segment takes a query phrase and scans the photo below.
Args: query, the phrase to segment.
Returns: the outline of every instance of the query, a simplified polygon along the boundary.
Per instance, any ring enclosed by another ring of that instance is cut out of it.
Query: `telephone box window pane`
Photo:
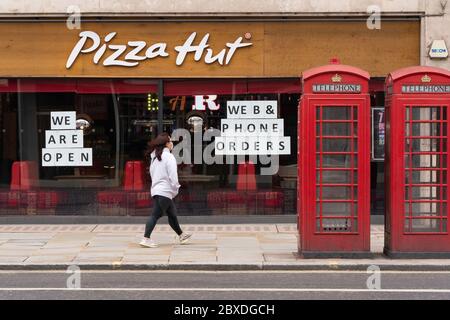
[[[352,155],[322,155],[322,167],[327,168],[351,168],[352,166],[352,160],[351,162]],[[353,167],[357,167],[357,156],[353,157]],[[320,157],[317,157],[317,166],[320,167]]]
[[[323,107],[322,114],[322,119],[325,120],[351,120],[351,108],[349,107]]]
[[[412,214],[409,214],[415,217],[422,216],[440,216],[440,203],[438,202],[414,202],[411,205]]]
[[[440,232],[441,222],[441,220],[437,219],[413,219],[412,222],[412,228],[411,232]]]
[[[350,136],[351,134],[351,123],[347,123],[343,122],[345,123],[322,123],[322,135],[325,136]],[[320,128],[318,124],[317,126],[318,130]],[[320,132],[317,134],[320,135]]]
[[[446,157],[445,155],[439,156],[440,155],[422,154],[415,154],[411,155],[406,155],[405,158],[405,167],[408,168],[440,168],[442,163],[442,167],[446,167]]]
[[[413,107],[412,110],[412,120],[439,120],[439,114],[440,108],[436,107]]]
[[[412,136],[440,136],[440,124],[438,123],[413,123],[412,126]]]
[[[322,211],[323,215],[332,213],[336,215],[343,216],[350,216],[351,214],[351,209],[352,203],[348,202],[323,202],[322,205]],[[319,204],[316,205],[317,214],[320,214],[319,208]],[[354,209],[355,211],[356,213],[356,209]]]
[[[424,183],[435,184],[440,183],[440,171],[434,170],[425,170],[423,171],[406,171],[405,174],[405,180],[407,184],[420,184]],[[446,171],[442,171],[442,183],[446,183],[447,181],[447,173]],[[412,179],[409,178],[412,177]]]
[[[351,173],[353,173],[349,170],[341,171],[329,171],[326,170],[322,171],[322,183],[345,183],[349,184],[352,183],[351,178]],[[354,179],[353,183],[357,184],[357,172],[358,171],[354,170],[353,175],[354,175]],[[320,171],[317,171],[316,176],[316,181],[319,182],[320,180]]]
[[[405,148],[406,151],[410,151],[410,147],[412,152],[441,152],[439,151],[445,152],[447,151],[446,144],[446,143],[440,139],[434,138],[430,139],[406,139]],[[441,140],[443,143],[442,150],[440,150],[441,146],[441,144],[440,146]]]
[[[317,200],[320,200],[320,198],[327,200],[341,200],[350,199],[351,195],[351,187],[321,187],[317,187],[316,194]],[[320,188],[322,189],[321,195],[320,192]]]
[[[412,199],[413,200],[435,200],[439,199],[439,187],[433,187],[425,186],[423,187],[406,187],[405,190],[405,199],[408,200]]]
[[[323,140],[322,138],[322,150],[320,151],[327,152],[351,152],[351,139],[328,139],[324,138]],[[318,151],[320,148],[320,141],[318,138],[316,141],[316,147]]]

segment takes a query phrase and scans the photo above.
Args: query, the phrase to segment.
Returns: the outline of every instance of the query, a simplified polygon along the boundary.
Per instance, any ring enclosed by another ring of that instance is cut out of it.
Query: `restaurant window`
[[[149,181],[145,166],[140,164],[148,141],[157,135],[157,82],[153,80],[37,79],[8,79],[0,82],[0,111],[1,167],[0,214],[87,215],[125,215],[140,212],[147,214],[150,203]]]
[[[0,215],[18,214],[23,215],[149,215],[152,205],[148,164],[144,156],[148,141],[156,137],[160,127],[178,140],[174,145],[180,149],[180,143],[189,144],[189,153],[177,155],[179,176],[182,187],[176,201],[180,215],[296,214],[297,146],[297,111],[300,83],[299,79],[183,80],[163,80],[164,86],[160,89],[158,80],[143,79],[0,79]],[[269,163],[247,156],[223,156],[222,163],[210,163],[203,158],[203,153],[214,145],[215,133],[220,132],[222,120],[227,118],[226,106],[228,101],[277,101],[277,118],[283,120],[283,135],[290,138],[290,154],[267,156]],[[208,96],[214,96],[215,107],[193,107]],[[185,136],[175,137],[177,132],[184,132]]]
[[[178,155],[180,186],[180,195],[176,198],[179,215],[269,215],[296,214],[297,170],[297,111],[299,99],[299,88],[295,80],[286,81],[242,80],[174,80],[165,82],[164,93],[164,132],[175,133],[175,150],[180,143],[182,146],[173,154]],[[222,121],[227,118],[227,103],[234,101],[276,101],[278,106],[276,118],[281,119],[284,125],[284,136],[290,137],[290,155],[270,155],[266,157],[244,155],[220,156],[214,164],[204,159],[214,146],[215,135],[220,134]],[[189,149],[188,155],[183,154]]]

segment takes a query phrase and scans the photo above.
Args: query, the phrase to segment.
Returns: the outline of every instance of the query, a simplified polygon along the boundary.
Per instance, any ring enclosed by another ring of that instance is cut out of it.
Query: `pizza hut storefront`
[[[383,80],[389,72],[402,67],[419,64],[420,23],[411,21],[385,21],[382,30],[368,30],[364,21],[302,22],[120,22],[83,22],[80,30],[69,30],[64,21],[38,22],[1,22],[0,30],[0,215],[148,215],[151,202],[147,161],[144,156],[147,142],[161,132],[168,131],[176,142],[174,153],[179,163],[180,195],[176,198],[180,215],[295,215],[297,194],[297,110],[302,89],[300,76],[304,70],[328,63],[330,57],[339,57],[341,62],[367,70],[372,77],[369,83],[372,106],[384,107]],[[383,167],[383,162],[372,162],[374,179],[373,192],[377,195],[383,186],[376,183]]]

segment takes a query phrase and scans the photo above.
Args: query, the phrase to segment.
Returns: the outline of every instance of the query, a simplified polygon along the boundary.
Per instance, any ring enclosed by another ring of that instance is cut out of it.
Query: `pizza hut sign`
[[[91,54],[93,63],[98,64],[103,57],[103,66],[112,66],[133,67],[138,66],[140,62],[149,59],[161,58],[168,57],[167,46],[164,42],[149,44],[145,41],[129,41],[125,44],[115,44],[110,43],[116,36],[118,32],[112,32],[108,34],[102,39],[96,32],[90,31],[82,31],[79,35],[80,38],[73,48],[66,62],[66,68],[70,69],[80,55]],[[219,52],[215,54],[208,43],[210,34],[206,33],[198,44],[194,44],[197,33],[193,31],[183,44],[173,48],[178,53],[176,59],[176,65],[179,66],[183,64],[188,54],[193,53],[195,62],[203,59],[206,64],[210,64],[217,63],[221,65],[228,65],[237,50],[252,45],[252,43],[243,43],[243,37],[238,37],[234,42],[226,43],[224,48]]]

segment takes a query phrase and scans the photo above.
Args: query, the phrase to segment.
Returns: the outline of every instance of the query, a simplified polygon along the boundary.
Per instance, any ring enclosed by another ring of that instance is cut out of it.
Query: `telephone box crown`
[[[431,82],[432,79],[426,74],[421,78],[421,80],[423,83],[427,83]]]
[[[342,76],[338,75],[340,74],[336,74],[331,78],[332,80],[332,82],[341,82],[342,80]]]

